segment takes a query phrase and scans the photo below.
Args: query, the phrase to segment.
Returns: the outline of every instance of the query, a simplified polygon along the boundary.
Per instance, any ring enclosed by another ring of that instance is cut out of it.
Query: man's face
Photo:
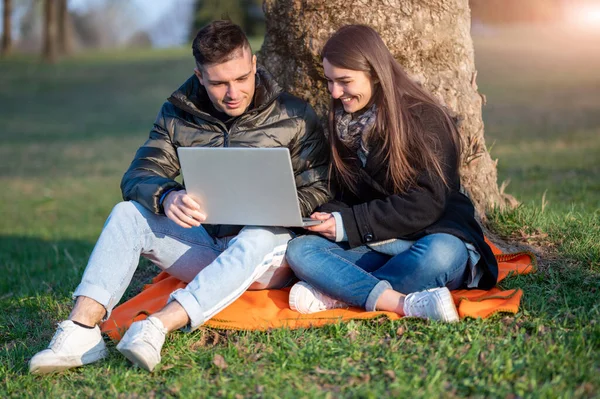
[[[200,69],[195,69],[195,73],[201,83],[205,88],[214,107],[232,117],[238,116],[244,113],[248,108],[253,99],[255,88],[256,56],[252,55],[249,49],[244,48],[243,50],[236,50],[237,54],[233,59],[222,63],[201,65]]]

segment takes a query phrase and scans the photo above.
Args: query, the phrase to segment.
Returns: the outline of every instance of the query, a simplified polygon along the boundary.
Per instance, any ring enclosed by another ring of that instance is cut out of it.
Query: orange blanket
[[[384,315],[392,321],[401,317],[391,312],[367,312],[357,308],[332,310],[306,315],[300,314],[290,309],[288,305],[289,288],[280,290],[248,291],[204,325],[224,329],[255,330],[284,327],[289,328],[297,328],[317,326],[354,319],[368,319]],[[170,293],[186,284],[162,271],[141,293],[115,308],[109,319],[100,327],[113,341],[119,341],[124,333],[133,321],[141,320],[162,308],[166,303]],[[494,288],[488,291],[482,290],[457,290],[452,292],[456,304],[461,317],[486,318],[495,313],[502,312],[517,313],[523,292],[519,289],[505,290]],[[536,261],[534,255],[528,252],[522,252],[510,254],[502,254],[498,248],[489,242],[499,263],[499,282],[512,273],[526,274],[536,271]]]

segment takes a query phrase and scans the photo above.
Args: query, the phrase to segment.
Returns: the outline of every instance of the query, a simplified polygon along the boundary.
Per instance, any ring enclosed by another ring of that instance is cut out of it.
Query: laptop
[[[218,224],[299,227],[315,225],[322,222],[307,218],[302,218],[289,151],[287,148],[239,148],[181,147],[177,150],[187,193],[199,203],[202,211],[206,216],[205,224]]]

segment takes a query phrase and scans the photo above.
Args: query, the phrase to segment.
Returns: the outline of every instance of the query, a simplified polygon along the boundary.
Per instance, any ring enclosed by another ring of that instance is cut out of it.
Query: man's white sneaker
[[[165,340],[167,330],[159,319],[151,316],[144,320],[133,323],[127,331],[119,343],[116,348],[133,363],[143,368],[148,371],[152,371],[161,360],[161,350]]]
[[[406,296],[404,302],[404,312],[405,316],[422,318],[447,322],[458,322],[459,316],[455,304],[448,288],[444,287],[440,288],[436,288],[418,292],[412,293]]]
[[[31,374],[45,374],[65,370],[70,368],[77,367],[97,361],[107,356],[108,353],[98,325],[91,329],[85,328],[78,325],[69,320],[66,320],[58,324],[58,327],[47,349],[41,351],[32,357],[29,363],[29,369]]]
[[[336,308],[346,308],[351,307],[347,303],[334,299],[320,292],[305,282],[302,281],[297,283],[291,288],[289,296],[289,305],[291,309],[303,314],[308,314]]]

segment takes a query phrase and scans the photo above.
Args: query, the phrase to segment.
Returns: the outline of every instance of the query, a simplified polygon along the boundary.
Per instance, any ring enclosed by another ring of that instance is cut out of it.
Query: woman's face
[[[346,112],[351,113],[359,111],[369,105],[374,93],[374,87],[375,83],[369,74],[363,71],[352,70],[339,68],[330,64],[326,58],[323,61],[324,73],[328,83],[328,88],[333,98],[340,100]]]

